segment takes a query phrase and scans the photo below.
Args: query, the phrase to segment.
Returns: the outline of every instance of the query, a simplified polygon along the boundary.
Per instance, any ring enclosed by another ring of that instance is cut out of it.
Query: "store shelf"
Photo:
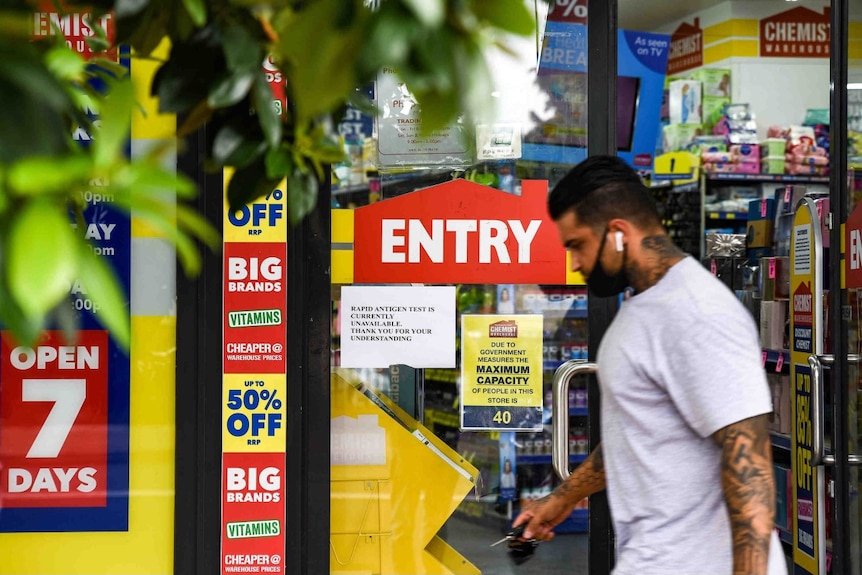
[[[790,373],[790,352],[787,350],[782,350],[762,349],[762,356],[761,360],[762,364],[767,371],[788,374]]]
[[[793,544],[793,540],[791,532],[780,527],[776,527],[781,541],[786,544],[791,545]]]
[[[707,220],[747,220],[748,212],[739,212],[717,211],[708,211],[704,214]]]
[[[546,371],[554,371],[560,367],[564,363],[570,360],[543,360],[543,369]],[[585,360],[588,358],[583,358],[577,357],[579,358],[570,358],[576,360]]]
[[[752,174],[730,173],[706,173],[706,181],[739,181],[769,183],[829,183],[829,177],[825,176],[800,176],[780,174]]]
[[[791,449],[791,437],[788,435],[782,434],[775,432],[770,432],[771,443],[775,447],[785,450],[789,452]]]
[[[552,457],[550,454],[530,455],[517,454],[516,459],[518,465],[523,465],[552,464]],[[580,463],[586,459],[587,455],[581,454],[570,454],[569,459],[570,463]]]
[[[579,308],[558,309],[552,308],[547,308],[543,309],[536,309],[524,310],[520,313],[527,313],[525,314],[536,313],[547,314],[557,316],[564,316],[565,318],[582,319],[586,319],[588,315],[587,309]]]

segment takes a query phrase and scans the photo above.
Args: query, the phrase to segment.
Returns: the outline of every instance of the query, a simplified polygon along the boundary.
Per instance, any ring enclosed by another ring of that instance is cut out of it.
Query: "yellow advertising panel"
[[[814,203],[806,199],[800,203],[794,218],[791,241],[791,365],[792,399],[791,403],[793,428],[791,439],[793,478],[793,555],[797,573],[819,574],[825,572],[825,551],[823,547],[825,522],[823,515],[825,510],[820,500],[824,491],[823,470],[811,465],[813,448],[811,369],[808,363],[809,355],[822,353],[822,336],[818,331],[822,325],[822,295],[820,261],[822,254],[821,228]]]
[[[286,376],[282,374],[260,374],[256,375],[236,374],[223,374],[224,411],[223,451],[233,453],[252,452],[275,453],[284,452],[286,441]]]
[[[334,574],[381,573],[396,575],[479,575],[479,570],[436,535],[453,512],[475,486],[478,470],[395,404],[359,383],[348,382],[343,371],[332,375],[331,402],[331,495],[330,572]]]
[[[228,209],[227,198],[228,185],[234,171],[228,168],[224,172],[225,200],[223,242],[284,242],[287,234],[286,181],[269,194],[252,202],[233,212]]]
[[[543,316],[539,314],[519,315],[466,315],[462,316],[462,349],[461,358],[462,366],[461,401],[461,428],[493,430],[538,430],[542,428],[543,342]]]

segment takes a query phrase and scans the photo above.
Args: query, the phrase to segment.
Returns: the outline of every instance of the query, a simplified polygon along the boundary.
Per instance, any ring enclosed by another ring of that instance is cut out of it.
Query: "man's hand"
[[[521,538],[526,540],[533,539],[543,541],[550,541],[554,536],[553,528],[567,518],[572,513],[574,505],[567,502],[555,492],[529,504],[518,516],[513,523],[513,527],[526,523],[526,527]]]
[[[522,539],[533,539],[548,541],[554,537],[553,528],[570,516],[576,504],[586,497],[604,489],[606,485],[601,444],[598,444],[584,462],[560,485],[550,494],[528,505],[518,516],[513,523],[513,527],[527,523]]]

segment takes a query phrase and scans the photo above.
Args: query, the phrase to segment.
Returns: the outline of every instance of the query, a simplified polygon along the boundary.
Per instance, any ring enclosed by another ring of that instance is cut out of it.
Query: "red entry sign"
[[[556,226],[547,213],[547,181],[523,181],[521,197],[464,180],[454,180],[355,210],[354,279],[355,283],[566,283],[566,253],[560,243]]]

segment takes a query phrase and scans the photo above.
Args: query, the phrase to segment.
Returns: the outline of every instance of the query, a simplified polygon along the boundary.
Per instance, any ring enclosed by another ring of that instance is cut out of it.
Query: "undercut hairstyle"
[[[621,159],[614,156],[600,155],[588,158],[571,169],[549,194],[548,203],[549,214],[553,220],[557,220],[571,210],[575,213],[578,221],[599,231],[613,218],[622,218],[642,229],[649,230],[662,224],[653,198],[636,171]]]

